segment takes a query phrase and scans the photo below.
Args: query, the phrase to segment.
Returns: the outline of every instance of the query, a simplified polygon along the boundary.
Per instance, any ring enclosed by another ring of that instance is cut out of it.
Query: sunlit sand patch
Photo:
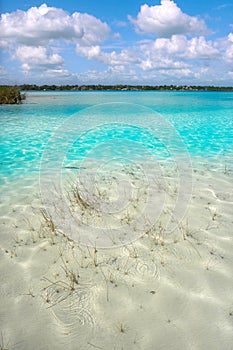
[[[204,349],[210,346],[214,349],[218,350],[221,338],[222,349],[228,349],[232,343],[232,319],[233,301],[231,292],[233,255],[232,256],[232,177],[228,174],[208,171],[207,177],[202,167],[194,176],[194,187],[188,213],[173,232],[167,233],[165,226],[172,208],[172,184],[167,197],[167,206],[156,224],[144,233],[140,238],[125,246],[107,249],[86,245],[78,241],[74,242],[57,229],[42,214],[42,207],[38,200],[36,186],[27,193],[27,203],[33,201],[33,208],[22,203],[25,199],[19,192],[18,185],[6,195],[6,204],[1,222],[1,277],[2,319],[6,320],[3,330],[4,346],[8,345],[21,350],[27,348],[36,341],[42,349],[48,341],[50,346],[62,350],[66,344],[72,349],[77,349],[77,343],[80,349],[139,349],[154,350],[155,343],[166,350],[172,343],[175,349],[185,349],[195,347]],[[106,179],[102,182],[104,190],[109,192],[114,198],[114,189]],[[27,315],[20,328],[16,314]],[[90,216],[89,220],[94,220],[92,231],[97,223],[95,216]],[[22,327],[26,328],[25,334],[20,336]],[[14,335],[11,330],[12,326],[17,330]],[[13,203],[18,194],[17,204]],[[32,325],[27,327],[30,318]],[[216,327],[220,330],[217,336]],[[36,335],[39,328],[40,336]]]

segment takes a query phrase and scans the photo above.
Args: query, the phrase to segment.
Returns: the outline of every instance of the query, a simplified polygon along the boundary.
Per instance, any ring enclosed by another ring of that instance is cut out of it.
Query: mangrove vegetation
[[[25,94],[23,94],[21,93],[21,89],[17,86],[0,86],[0,104],[18,104],[22,103],[22,100],[25,99]]]

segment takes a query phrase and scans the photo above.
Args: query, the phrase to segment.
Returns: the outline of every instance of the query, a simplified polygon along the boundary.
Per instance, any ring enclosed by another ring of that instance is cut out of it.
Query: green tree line
[[[113,85],[99,85],[101,84],[95,85],[40,85],[40,86],[33,84],[25,84],[20,86],[20,90],[31,91],[98,91],[105,90],[103,91],[110,90],[116,91],[127,90],[137,90],[141,91],[146,90],[146,91],[150,90],[154,90],[171,91],[171,90],[178,91],[233,91],[233,87],[207,86],[198,86],[194,85],[190,86],[184,85],[154,85],[156,86],[148,85],[125,85],[121,84]]]

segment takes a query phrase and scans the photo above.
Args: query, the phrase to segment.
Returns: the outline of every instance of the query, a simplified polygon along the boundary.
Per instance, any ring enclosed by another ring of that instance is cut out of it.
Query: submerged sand
[[[29,177],[20,179],[11,184],[6,182],[2,189],[1,212],[1,251],[0,321],[1,327],[0,347],[6,349],[92,349],[117,350],[141,349],[145,350],[166,349],[192,350],[216,349],[231,350],[233,342],[233,210],[233,174],[231,169],[221,165],[196,160],[193,165],[192,189],[190,201],[183,219],[172,233],[168,234],[165,229],[166,215],[169,211],[163,213],[152,227],[135,239],[124,244],[103,249],[98,246],[85,245],[82,239],[74,241],[54,228],[42,206],[38,179]],[[169,190],[167,209],[173,194],[176,190],[174,182],[170,179],[170,189],[159,186],[160,194]],[[89,230],[94,230],[101,223],[90,215],[87,220],[94,220]]]

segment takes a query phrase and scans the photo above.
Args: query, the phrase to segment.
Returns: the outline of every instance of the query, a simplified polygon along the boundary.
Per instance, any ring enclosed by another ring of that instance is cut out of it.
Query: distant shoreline
[[[185,85],[125,85],[121,84],[113,85],[100,85],[102,84],[94,85],[89,84],[87,85],[46,85],[26,84],[21,85],[13,85],[22,91],[218,91],[233,92],[233,87],[229,86],[203,86],[189,85],[191,86]],[[11,85],[0,85],[3,87],[9,86]]]

